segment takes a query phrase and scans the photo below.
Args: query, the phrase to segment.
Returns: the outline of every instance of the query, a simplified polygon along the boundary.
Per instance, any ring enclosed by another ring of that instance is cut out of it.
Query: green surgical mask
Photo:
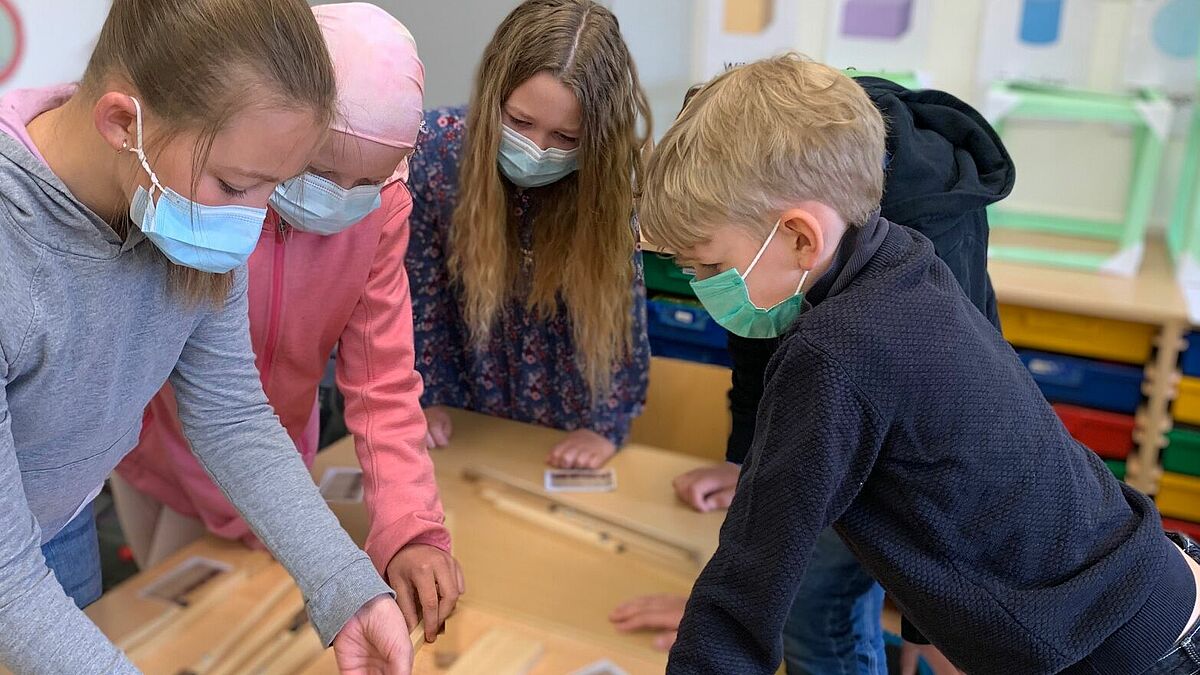
[[[717,323],[736,335],[746,338],[774,338],[782,334],[791,326],[802,311],[803,296],[802,289],[810,270],[805,270],[794,295],[767,309],[757,307],[750,298],[746,280],[762,257],[779,228],[781,221],[777,221],[768,237],[743,275],[733,268],[703,280],[692,280],[691,285],[697,297]]]

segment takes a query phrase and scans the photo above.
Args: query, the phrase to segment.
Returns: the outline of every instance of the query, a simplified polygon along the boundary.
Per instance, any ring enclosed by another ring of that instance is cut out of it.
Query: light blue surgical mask
[[[332,235],[344,231],[380,207],[382,185],[365,185],[347,189],[323,177],[309,172],[278,185],[269,201],[287,223],[299,230],[320,235]]]
[[[134,153],[151,180],[150,189],[138,186],[130,205],[129,216],[148,239],[164,253],[173,263],[211,273],[226,273],[246,262],[257,244],[266,215],[266,209],[233,205],[211,206],[196,203],[162,185],[150,166],[144,149],[143,118],[140,103],[131,96],[135,106],[137,146],[128,150]],[[155,201],[154,191],[160,194]]]
[[[542,149],[537,144],[506,125],[502,125],[500,144],[498,158],[500,169],[509,180],[518,186],[528,188],[550,185],[577,170],[578,147],[569,151],[556,148]]]
[[[795,321],[802,311],[803,301],[802,289],[810,270],[804,271],[796,291],[792,296],[767,309],[756,306],[750,298],[746,279],[756,266],[780,227],[778,220],[770,234],[743,274],[732,268],[703,280],[692,280],[691,285],[697,297],[717,323],[736,335],[746,338],[773,338],[783,334]]]

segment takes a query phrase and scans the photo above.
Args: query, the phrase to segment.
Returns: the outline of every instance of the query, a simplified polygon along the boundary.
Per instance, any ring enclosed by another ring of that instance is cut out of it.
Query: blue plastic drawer
[[[1018,350],[1021,359],[1046,397],[1051,401],[1077,405],[1130,414],[1135,413],[1142,397],[1141,389],[1144,373],[1140,367],[1104,362],[1036,351]]]
[[[1188,347],[1183,353],[1181,359],[1181,368],[1184,375],[1195,377],[1200,377],[1200,332],[1192,332],[1187,337]]]
[[[651,337],[649,341],[651,354],[656,357],[662,357],[715,365],[731,366],[731,360],[727,349],[723,347],[719,348],[674,341],[670,339]]]
[[[728,343],[728,333],[698,304],[669,298],[657,297],[649,300],[647,309],[648,319],[648,333],[650,337],[711,348],[725,351]]]

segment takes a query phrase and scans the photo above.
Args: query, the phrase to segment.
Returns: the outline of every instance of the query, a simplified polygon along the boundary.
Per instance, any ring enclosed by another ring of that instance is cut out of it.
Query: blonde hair
[[[639,182],[650,123],[649,107],[615,17],[605,8],[589,0],[527,0],[506,17],[487,46],[476,76],[467,122],[468,130],[450,239],[450,268],[464,289],[464,314],[476,346],[485,344],[504,305],[516,292],[521,262],[518,223],[497,166],[502,106],[514,89],[540,71],[552,74],[576,95],[583,112],[577,172],[538,190],[533,225],[533,279],[524,302],[541,317],[553,316],[562,300],[571,320],[577,361],[594,397],[608,390],[616,362],[631,355],[632,305],[636,238],[632,224],[634,186]],[[639,114],[645,121],[645,131],[636,129]]]
[[[843,73],[793,53],[742,66],[716,77],[693,96],[649,159],[644,192],[639,202],[639,215],[646,238],[671,250],[686,250],[709,240],[712,227],[726,222],[766,233],[783,210],[799,201],[816,201],[833,208],[848,225],[862,225],[878,207],[883,194],[886,127],[883,118],[862,88]]]
[[[303,0],[114,0],[82,80],[82,91],[97,98],[116,81],[132,87],[146,111],[151,112],[164,128],[153,141],[161,145],[183,132],[197,133],[192,169],[193,191],[208,160],[213,140],[232,118],[252,105],[310,110],[316,126],[327,127],[334,117],[336,91],[333,67],[312,11]],[[223,302],[232,285],[232,274],[211,274],[183,266],[169,265],[171,288],[189,301]]]

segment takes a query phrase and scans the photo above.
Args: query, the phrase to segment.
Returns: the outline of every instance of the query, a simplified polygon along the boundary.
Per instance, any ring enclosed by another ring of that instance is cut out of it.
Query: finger
[[[734,488],[726,488],[713,493],[706,498],[706,503],[710,505],[710,509],[729,509],[735,494]]]
[[[429,642],[433,642],[439,632],[441,627],[454,610],[459,596],[457,579],[450,560],[443,560],[437,572],[437,583],[439,594],[438,621],[432,628],[427,624],[427,638]],[[432,637],[428,636],[432,629]]]
[[[677,638],[677,631],[666,631],[655,637],[653,644],[655,648],[664,651],[669,651],[673,645]]]
[[[576,468],[576,461],[581,449],[572,445],[566,448],[563,452],[561,458],[561,466],[564,468]]]
[[[454,563],[460,595],[465,594],[466,590],[465,576],[461,566],[456,559]]]
[[[683,501],[688,505],[694,509],[701,512],[707,512],[709,509],[706,503],[705,494],[697,483],[693,483],[685,492],[682,496]]]
[[[438,447],[444,447],[449,444],[451,433],[451,426],[448,420],[431,427],[431,433],[433,438]]]
[[[614,622],[618,631],[629,632],[641,630],[677,630],[682,616],[677,612],[666,610],[652,610],[639,613],[618,622]]]
[[[690,491],[694,481],[690,478],[686,476],[679,476],[673,483],[674,490],[678,498],[686,503],[690,503],[689,498]]]
[[[556,467],[561,466],[562,457],[567,448],[571,446],[571,441],[568,439],[555,444],[551,449],[547,457],[547,464]]]
[[[396,593],[396,602],[404,617],[408,629],[411,630],[416,626],[420,618],[416,603],[413,598],[413,593],[414,589],[407,583],[397,584]]]
[[[635,597],[621,604],[610,613],[610,618],[616,620],[628,617],[641,612],[661,609],[671,606],[672,602],[678,602],[671,596],[660,594]]]
[[[577,460],[577,465],[585,468],[596,469],[600,467],[603,462],[600,452],[595,450],[581,452]]]
[[[425,437],[426,448],[430,449],[436,449],[437,445],[432,436],[428,431]]]
[[[416,590],[419,602],[419,611],[425,623],[426,640],[431,642],[435,636],[438,625],[438,610],[439,606],[436,579],[433,571],[419,570],[414,574],[412,583]]]
[[[556,446],[547,457],[547,464],[556,468],[566,468],[565,459],[565,454],[567,450],[567,446]]]

